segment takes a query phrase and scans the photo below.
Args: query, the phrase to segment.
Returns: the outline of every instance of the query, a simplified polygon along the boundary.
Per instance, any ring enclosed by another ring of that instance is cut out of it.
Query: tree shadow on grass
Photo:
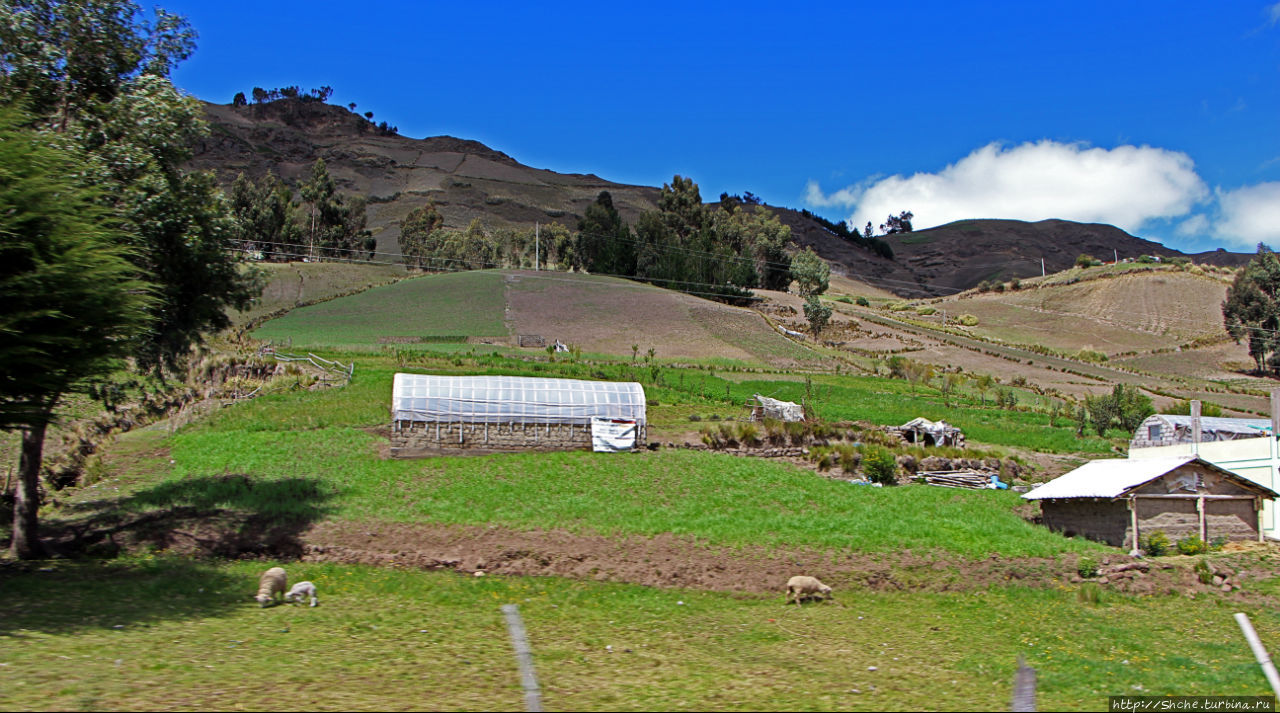
[[[297,558],[303,553],[301,534],[332,509],[328,504],[334,493],[318,479],[303,477],[264,479],[238,474],[193,477],[165,482],[120,499],[94,501],[77,505],[62,517],[46,519],[43,526],[46,547],[65,557],[112,557],[124,552],[160,550],[195,556]]]
[[[5,637],[29,640],[56,633],[98,629],[128,631],[163,621],[218,616],[243,607],[259,607],[252,599],[258,583],[251,577],[237,576],[208,562],[178,557],[119,560],[80,560],[34,563],[10,561],[0,563],[0,649]]]

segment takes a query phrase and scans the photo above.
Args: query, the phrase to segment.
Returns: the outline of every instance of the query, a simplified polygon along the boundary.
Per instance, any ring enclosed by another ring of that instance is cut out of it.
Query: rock
[[[1213,585],[1218,586],[1224,584],[1225,580],[1224,576],[1218,575],[1213,575]]]
[[[1228,592],[1232,591],[1232,586],[1229,584],[1225,584],[1225,583],[1221,585],[1220,589],[1224,592]]]

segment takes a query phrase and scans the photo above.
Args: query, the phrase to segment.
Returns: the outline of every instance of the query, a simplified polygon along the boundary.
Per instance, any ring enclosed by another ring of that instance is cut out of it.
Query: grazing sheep
[[[317,606],[318,602],[315,585],[309,581],[295,583],[284,597],[285,601],[301,603],[304,598],[309,599],[311,608]]]
[[[285,569],[278,567],[273,567],[264,572],[260,579],[259,589],[255,598],[264,608],[279,596],[283,596],[286,590],[287,580]]]
[[[824,584],[815,577],[807,576],[792,576],[787,583],[787,597],[785,603],[789,603],[793,597],[799,607],[803,598],[821,597],[832,599],[832,590],[830,586]]]

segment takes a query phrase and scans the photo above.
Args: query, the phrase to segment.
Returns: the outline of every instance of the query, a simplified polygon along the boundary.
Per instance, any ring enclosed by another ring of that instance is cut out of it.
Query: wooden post
[[[1274,693],[1280,697],[1280,678],[1277,674],[1275,667],[1246,615],[1242,613],[1236,613],[1234,616],[1253,652],[1258,663],[1262,669]]]
[[[1136,498],[1131,495],[1128,501],[1131,513],[1132,545],[1131,555],[1137,555],[1140,550],[1139,544],[1140,540],[1139,533],[1138,518],[1136,506]]]
[[[1208,542],[1207,529],[1207,524],[1205,508],[1205,499],[1202,494],[1196,501],[1199,521],[1199,535],[1202,541]]]
[[[1192,436],[1192,454],[1198,456],[1202,436],[1201,421],[1201,402],[1193,399],[1190,403],[1190,409]]]
[[[501,609],[504,615],[515,653],[525,695],[526,710],[533,712],[542,711],[540,692],[533,667],[531,651],[524,626],[517,605],[511,604],[502,605]]]
[[[1264,521],[1263,498],[1260,496],[1254,498],[1257,519],[1258,541],[1260,543],[1264,542],[1264,534],[1263,529]]]

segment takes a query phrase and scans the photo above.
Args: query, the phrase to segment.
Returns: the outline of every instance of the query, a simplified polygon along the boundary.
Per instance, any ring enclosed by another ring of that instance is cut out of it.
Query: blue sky
[[[447,134],[481,141],[528,165],[564,172],[591,173],[619,182],[660,185],[677,173],[694,178],[706,199],[750,190],[772,204],[808,208],[834,219],[881,222],[890,211],[912,210],[919,228],[967,217],[1062,218],[1110,223],[1182,250],[1251,250],[1258,241],[1280,246],[1280,2],[765,3],[608,5],[604,3],[259,2],[160,0],[161,7],[186,15],[200,35],[197,53],[174,72],[175,84],[201,99],[222,103],[255,86],[335,87],[332,103],[354,102],[413,137]]]

